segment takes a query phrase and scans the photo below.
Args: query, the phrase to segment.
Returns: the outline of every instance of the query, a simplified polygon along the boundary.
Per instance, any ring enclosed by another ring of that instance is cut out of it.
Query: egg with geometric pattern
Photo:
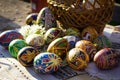
[[[84,50],[78,48],[74,48],[70,50],[67,55],[67,61],[70,67],[77,70],[81,70],[86,68],[88,64],[89,60],[89,56],[88,55]]]
[[[92,61],[94,56],[97,52],[97,50],[93,43],[91,41],[85,40],[81,40],[77,42],[76,41],[75,47],[83,50],[86,51],[86,52],[89,56],[91,62]]]
[[[8,47],[11,41],[15,39],[23,39],[23,37],[18,31],[14,30],[7,30],[3,32],[0,34],[0,45],[4,47],[6,49],[8,49]]]
[[[69,50],[75,47],[76,42],[80,40],[80,37],[78,36],[72,35],[68,35],[70,36],[64,36],[63,38],[67,39],[67,40],[69,44]]]
[[[36,20],[37,20],[38,13],[32,13],[27,16],[25,21],[27,25],[31,25],[36,24]]]
[[[62,65],[62,59],[60,57],[53,53],[47,52],[43,52],[39,54],[34,58],[34,68],[36,72],[41,73],[52,73],[58,70]]]
[[[82,39],[91,41],[97,37],[98,35],[97,31],[92,27],[90,26],[88,27],[83,29],[82,34]]]
[[[12,57],[17,58],[17,57],[19,50],[23,48],[24,47],[28,46],[28,44],[24,41],[26,40],[18,39],[14,39],[16,40],[11,41],[9,45],[9,51]]]
[[[100,50],[95,54],[94,59],[94,61],[97,67],[100,69],[106,70],[107,69],[112,69],[117,66],[118,66],[119,60],[118,62],[117,54],[114,52],[117,52],[113,49],[109,48],[105,48]]]
[[[36,55],[37,56],[39,54],[38,50],[33,47],[29,46],[27,46],[23,48],[18,52],[17,58],[20,63],[24,66],[32,66],[33,65],[33,61]]]
[[[44,36],[44,38],[46,42],[46,44],[49,44],[50,43],[57,38],[61,37],[63,35],[63,31],[61,29],[55,28],[49,28],[51,29],[47,30]]]
[[[99,36],[93,40],[93,44],[95,44],[98,51],[99,50],[105,48],[111,48],[112,44],[113,43],[109,40],[111,39],[109,39],[105,36],[103,35],[101,35]]]

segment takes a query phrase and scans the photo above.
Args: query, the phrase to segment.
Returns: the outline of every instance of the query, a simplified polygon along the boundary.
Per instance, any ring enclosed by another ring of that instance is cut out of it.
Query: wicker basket
[[[99,34],[101,34],[102,33],[105,26],[111,19],[113,13],[114,1],[115,0],[47,0],[48,4],[48,6],[52,11],[58,21],[62,24],[62,28],[65,29],[69,28],[70,27],[74,27],[80,30],[82,30],[86,27],[88,26],[92,26],[96,29]]]

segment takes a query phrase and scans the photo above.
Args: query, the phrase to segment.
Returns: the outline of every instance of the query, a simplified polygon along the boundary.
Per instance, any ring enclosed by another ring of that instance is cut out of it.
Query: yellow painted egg
[[[24,66],[32,66],[33,65],[33,61],[36,55],[37,56],[39,54],[38,50],[33,47],[29,46],[27,46],[23,48],[18,52],[17,58],[20,63]]]
[[[70,67],[77,70],[81,70],[86,68],[88,64],[89,60],[89,56],[88,55],[84,50],[78,48],[75,48],[71,49],[67,55],[67,61]]]
[[[93,60],[94,55],[97,53],[96,47],[94,45],[91,41],[83,40],[79,40],[81,41],[76,42],[75,47],[83,50],[86,51],[86,52],[89,56],[90,60]]]
[[[86,40],[90,40],[91,41],[97,37],[98,35],[97,31],[92,27],[88,27],[84,29],[83,28],[82,35],[82,39]]]
[[[63,38],[58,38],[56,39],[50,43],[47,49],[48,52],[51,52],[56,54],[62,58],[63,59],[65,59],[67,53],[68,47],[69,49],[68,44],[69,44],[67,40]]]

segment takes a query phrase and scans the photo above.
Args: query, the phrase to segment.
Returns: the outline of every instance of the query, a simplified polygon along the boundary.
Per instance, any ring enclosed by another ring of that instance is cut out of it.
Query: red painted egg
[[[8,47],[11,41],[15,39],[23,39],[23,37],[18,31],[14,30],[9,30],[5,31],[0,34],[0,46],[1,44],[4,48],[8,49]]]
[[[118,65],[118,59],[116,55],[117,55],[115,52],[115,50],[109,48],[105,48],[103,49],[102,49],[96,53],[94,57],[94,61],[97,67],[101,69],[111,69]]]

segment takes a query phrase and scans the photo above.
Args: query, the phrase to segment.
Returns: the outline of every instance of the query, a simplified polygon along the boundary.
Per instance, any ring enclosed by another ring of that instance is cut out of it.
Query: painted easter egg
[[[29,35],[26,39],[26,43],[31,46],[36,47],[43,46],[45,42],[45,41],[41,35],[37,34],[33,34]]]
[[[66,57],[67,51],[69,47],[68,44],[69,44],[67,40],[63,38],[58,38],[56,39],[50,43],[47,49],[48,52],[51,52],[56,54],[62,58],[63,59]]]
[[[86,40],[90,40],[91,41],[97,37],[98,35],[97,31],[92,27],[86,27],[88,28],[84,28],[82,32],[82,39]]]
[[[71,27],[69,28],[65,31],[65,35],[73,35],[80,36],[80,32],[77,28]]]
[[[48,52],[44,52],[39,54],[34,58],[34,67],[36,72],[43,73],[51,73],[57,71],[62,65],[62,59],[57,55],[53,53]]]
[[[117,58],[115,57],[117,57],[115,51],[113,49],[107,48],[105,48],[100,50],[95,54],[94,59],[94,61],[96,65],[99,69],[111,69],[118,65],[118,61],[119,62]]]
[[[64,36],[63,38],[67,39],[67,40],[69,44],[69,49],[71,49],[75,47],[76,42],[80,40],[80,37],[79,36],[71,35],[69,36]]]
[[[17,58],[20,63],[24,66],[32,66],[33,65],[33,61],[36,55],[37,56],[39,54],[38,49],[37,51],[34,47],[28,46],[25,47],[21,49],[20,50],[18,53]]]
[[[43,7],[45,8],[42,8],[38,15],[37,20],[37,24],[42,25],[43,25],[46,30],[51,29],[49,28],[57,27],[57,23],[55,18],[51,11],[48,7]]]
[[[27,25],[31,25],[36,24],[36,20],[37,20],[38,13],[33,13],[29,14],[26,18],[26,23]]]
[[[70,67],[77,70],[85,69],[87,66],[89,61],[89,57],[87,53],[81,49],[77,48],[72,48],[74,49],[71,49],[67,55],[67,61]]]
[[[9,51],[12,57],[18,58],[17,57],[19,50],[23,48],[24,47],[28,46],[26,42],[24,40],[20,39],[16,39],[12,41],[11,41],[9,45]]]
[[[15,39],[23,39],[23,37],[18,31],[14,30],[9,30],[2,32],[0,35],[0,45],[4,47],[6,49],[8,49],[8,47],[11,41]]]
[[[62,30],[57,28],[51,28],[48,30],[47,31],[44,36],[44,38],[46,42],[46,44],[49,44],[50,43],[57,38],[62,36],[63,34]]]
[[[103,35],[98,36],[95,40],[94,38],[93,42],[96,46],[97,50],[103,49],[104,48],[108,48],[106,47],[110,48],[112,46],[112,42],[105,36]]]
[[[90,60],[93,60],[94,55],[97,53],[96,47],[94,45],[91,41],[83,40],[79,40],[81,41],[76,42],[75,47],[78,48],[82,49],[82,50],[86,51],[86,52],[89,56]]]

